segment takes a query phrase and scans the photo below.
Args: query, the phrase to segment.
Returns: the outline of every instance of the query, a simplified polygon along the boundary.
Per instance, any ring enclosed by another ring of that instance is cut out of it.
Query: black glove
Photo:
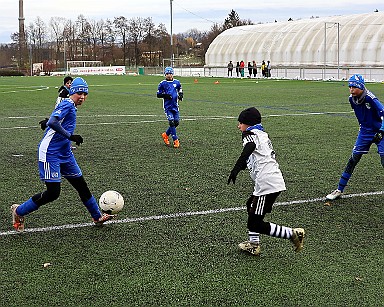
[[[380,130],[378,131],[380,132],[378,132],[374,135],[373,142],[377,144],[381,142],[380,141],[383,139],[384,133],[384,131]]]
[[[79,135],[71,135],[69,138],[69,140],[75,142],[78,146],[83,143],[83,138]]]
[[[181,101],[183,100],[183,92],[180,92],[178,95],[178,100]]]
[[[240,171],[240,169],[235,167],[231,172],[228,179],[227,184],[231,184],[230,183],[232,180],[233,184],[235,184],[236,178],[238,174]]]
[[[42,130],[44,131],[47,127],[47,123],[49,119],[48,118],[44,118],[46,119],[40,121],[39,123],[41,127]]]

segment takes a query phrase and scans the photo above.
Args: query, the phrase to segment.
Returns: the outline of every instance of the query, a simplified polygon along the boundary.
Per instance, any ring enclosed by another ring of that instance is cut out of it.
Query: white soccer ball
[[[111,190],[104,192],[101,196],[99,200],[99,205],[103,213],[104,212],[110,214],[116,214],[122,210],[124,205],[124,200],[122,196],[119,192]]]

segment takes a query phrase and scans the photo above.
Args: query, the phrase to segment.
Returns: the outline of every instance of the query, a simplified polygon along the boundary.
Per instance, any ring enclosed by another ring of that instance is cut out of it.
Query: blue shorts
[[[373,132],[365,131],[360,130],[354,146],[353,149],[353,153],[356,154],[364,154],[368,153],[369,150],[371,145],[375,143],[372,141],[376,133],[377,132]],[[384,155],[384,139],[378,144],[376,144],[378,149],[377,151],[381,157]]]
[[[166,110],[165,113],[168,121],[173,121],[171,120],[179,121],[180,117],[179,115],[179,111],[177,110]]]
[[[62,163],[58,162],[39,162],[39,167],[40,179],[46,182],[61,182],[62,175],[64,178],[69,177],[81,177],[82,175],[81,169],[78,165],[74,156],[67,161]]]

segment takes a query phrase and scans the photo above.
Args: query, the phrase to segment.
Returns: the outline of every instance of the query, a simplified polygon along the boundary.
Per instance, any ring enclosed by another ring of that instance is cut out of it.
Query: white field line
[[[180,218],[192,216],[197,216],[213,214],[236,211],[245,210],[245,207],[235,207],[231,208],[214,209],[203,211],[182,212],[171,214],[150,216],[146,217],[129,218],[109,221],[104,224],[123,224],[139,222],[145,221],[160,220],[174,218]],[[58,230],[72,229],[93,226],[95,225],[92,223],[82,223],[78,224],[70,224],[57,226],[53,226],[38,228],[28,228],[22,233],[31,233],[46,232]],[[279,206],[285,206],[297,204],[303,204],[317,202],[327,201],[324,197],[322,198],[317,198],[304,200],[300,200],[284,202],[278,202],[274,204],[274,207]],[[354,194],[343,195],[343,198],[351,198],[368,196],[379,195],[383,195],[384,191],[378,191],[374,192],[370,192]],[[0,236],[16,235],[21,235],[21,233],[14,231],[7,231],[5,232],[0,232]]]
[[[106,122],[84,123],[78,123],[77,126],[87,126],[110,125],[126,125],[143,123],[147,123],[164,122],[163,115],[149,115],[129,114],[127,115],[105,115],[83,116],[78,116],[78,118],[83,117],[90,117],[92,118],[101,117],[157,117],[161,116],[163,119],[150,120],[145,120],[122,122],[124,121],[114,122]],[[299,116],[329,115],[330,114],[348,114],[354,111],[348,111],[346,112],[317,112],[307,113],[277,114],[267,115],[263,118],[274,117]],[[238,117],[228,116],[183,116],[181,120],[184,121],[210,120],[235,119]],[[4,127],[0,127],[0,130],[29,129],[32,128],[41,128],[37,125],[35,126],[24,126]],[[36,118],[36,116],[28,116],[24,117],[5,117],[8,119],[19,119]]]

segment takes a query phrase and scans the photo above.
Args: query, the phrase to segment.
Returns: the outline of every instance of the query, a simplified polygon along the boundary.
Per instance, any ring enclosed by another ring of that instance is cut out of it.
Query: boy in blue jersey
[[[360,127],[356,141],[352,151],[352,154],[339,181],[338,188],[326,196],[326,199],[330,200],[334,200],[341,197],[356,166],[360,160],[363,154],[368,153],[370,146],[374,143],[376,143],[383,167],[384,167],[384,141],[382,140],[384,135],[384,123],[383,119],[384,113],[384,107],[380,101],[365,87],[365,82],[363,76],[356,74],[351,76],[348,82],[349,90],[350,92],[349,101],[357,119]]]
[[[11,207],[14,229],[19,232],[24,231],[25,216],[37,210],[41,206],[57,199],[60,194],[62,177],[66,178],[69,182],[77,191],[83,203],[89,212],[95,224],[99,227],[105,222],[115,217],[105,213],[101,213],[96,200],[90,191],[74,156],[71,147],[71,141],[76,143],[78,146],[83,143],[83,138],[79,135],[75,134],[77,107],[81,105],[86,99],[88,94],[88,86],[86,82],[83,78],[78,77],[74,79],[69,90],[70,97],[59,102],[50,117],[47,124],[48,126],[38,147],[38,160],[40,179],[45,182],[46,187],[46,191],[36,194],[20,205],[14,203]]]
[[[158,98],[163,98],[163,107],[169,124],[169,128],[161,134],[164,142],[167,146],[170,145],[169,137],[171,134],[173,141],[173,148],[179,148],[180,144],[176,131],[176,128],[179,124],[180,117],[179,114],[179,106],[178,102],[183,100],[183,93],[181,84],[178,80],[173,78],[174,72],[173,67],[166,67],[164,71],[165,76],[165,80],[161,81],[158,86],[157,95]]]
[[[58,93],[59,93],[57,99],[56,98],[55,108],[57,104],[61,102],[61,100],[66,99],[64,98],[69,98],[69,91],[73,78],[70,76],[66,76],[63,80],[63,85],[59,88]],[[39,123],[41,127],[42,130],[45,130],[47,127],[48,118],[44,118],[46,119],[40,121]]]

